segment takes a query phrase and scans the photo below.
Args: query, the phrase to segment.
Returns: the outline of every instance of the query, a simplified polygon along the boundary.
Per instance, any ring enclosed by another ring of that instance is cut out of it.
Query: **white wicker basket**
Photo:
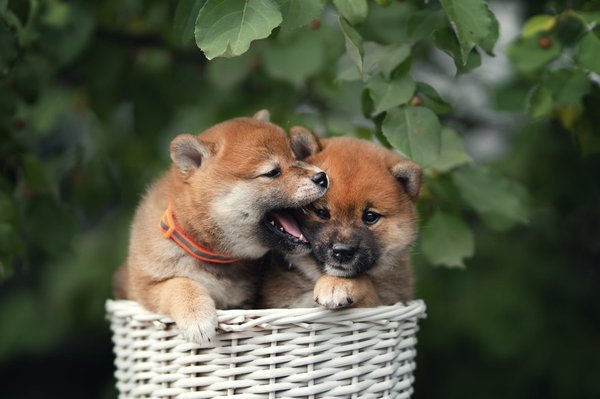
[[[175,325],[169,318],[148,312],[135,302],[109,300],[106,306],[113,333],[117,386],[120,398],[175,398],[182,399],[207,398],[409,398],[412,392],[413,372],[415,367],[417,320],[425,316],[425,305],[420,299],[404,304],[366,309],[331,311],[318,308],[305,309],[228,310],[218,311],[220,333],[210,344],[202,345],[187,342],[179,336]]]

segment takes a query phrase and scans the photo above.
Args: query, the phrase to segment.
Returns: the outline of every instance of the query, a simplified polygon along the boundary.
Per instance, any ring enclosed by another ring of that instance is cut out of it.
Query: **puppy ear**
[[[418,198],[421,185],[422,169],[415,163],[407,160],[403,160],[392,166],[390,171],[395,178],[402,184],[412,201],[415,202]]]
[[[206,159],[211,156],[213,152],[209,145],[198,140],[195,136],[188,134],[181,134],[171,141],[170,148],[170,156],[172,161],[185,176],[197,169],[202,163]]]
[[[268,110],[262,109],[264,110],[260,110],[253,115],[254,120],[255,119],[259,119],[257,120],[265,122],[270,122],[270,114]]]
[[[312,131],[300,126],[293,126],[290,130],[290,144],[295,155],[298,160],[302,160],[321,151],[322,147],[318,138]]]

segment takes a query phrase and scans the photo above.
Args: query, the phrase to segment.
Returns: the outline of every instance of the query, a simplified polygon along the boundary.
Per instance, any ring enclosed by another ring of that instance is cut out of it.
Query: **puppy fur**
[[[325,196],[299,211],[297,216],[303,233],[311,243],[312,250],[310,254],[289,252],[284,255],[273,254],[269,262],[260,298],[260,307],[313,307],[316,303],[327,308],[334,309],[351,306],[368,307],[410,300],[413,294],[413,283],[409,255],[417,234],[417,214],[415,206],[421,183],[421,170],[419,166],[394,152],[367,141],[345,137],[323,139],[319,145],[321,149],[305,160],[325,170],[332,183]]]
[[[268,122],[268,113],[262,110],[252,118],[238,118],[216,125],[197,136],[183,134],[171,141],[170,152],[172,163],[170,170],[149,187],[136,212],[131,226],[129,252],[126,262],[115,274],[115,294],[117,298],[136,300],[150,311],[168,315],[173,318],[183,335],[191,341],[201,342],[211,338],[215,333],[217,325],[216,309],[251,307],[255,299],[260,275],[258,259],[272,249],[305,253],[309,251],[308,243],[274,227],[269,221],[284,213],[284,209],[304,206],[322,196],[328,187],[326,177],[319,168],[297,160],[285,132],[280,128]],[[157,224],[170,203],[175,221],[191,239],[212,251],[240,259],[234,263],[226,264],[207,263],[191,256],[172,240],[163,238]],[[313,145],[311,136],[295,138],[294,150],[298,153],[311,153],[304,146]]]

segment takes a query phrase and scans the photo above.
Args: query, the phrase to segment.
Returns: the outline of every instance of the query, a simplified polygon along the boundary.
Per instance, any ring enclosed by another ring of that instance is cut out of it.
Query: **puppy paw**
[[[336,278],[331,279],[325,278],[330,276],[324,276],[319,279],[316,284],[313,291],[315,303],[328,309],[336,310],[352,306],[354,303],[349,287],[344,280],[346,279]]]
[[[179,330],[181,335],[187,340],[193,342],[202,344],[211,341],[215,336],[218,325],[218,321],[216,311],[214,308],[195,311],[191,314],[181,317],[175,321]]]
[[[351,307],[371,307],[381,305],[380,301],[368,276],[362,276],[355,278],[344,278],[325,275],[319,278],[316,283],[313,292],[314,298],[316,303],[321,306],[333,310]]]

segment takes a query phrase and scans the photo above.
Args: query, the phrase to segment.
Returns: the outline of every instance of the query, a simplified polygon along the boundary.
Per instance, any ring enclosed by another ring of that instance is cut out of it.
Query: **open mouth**
[[[302,233],[298,224],[292,215],[287,210],[274,210],[267,213],[265,217],[265,222],[268,228],[279,236],[283,237],[296,244],[310,245],[309,243]]]

